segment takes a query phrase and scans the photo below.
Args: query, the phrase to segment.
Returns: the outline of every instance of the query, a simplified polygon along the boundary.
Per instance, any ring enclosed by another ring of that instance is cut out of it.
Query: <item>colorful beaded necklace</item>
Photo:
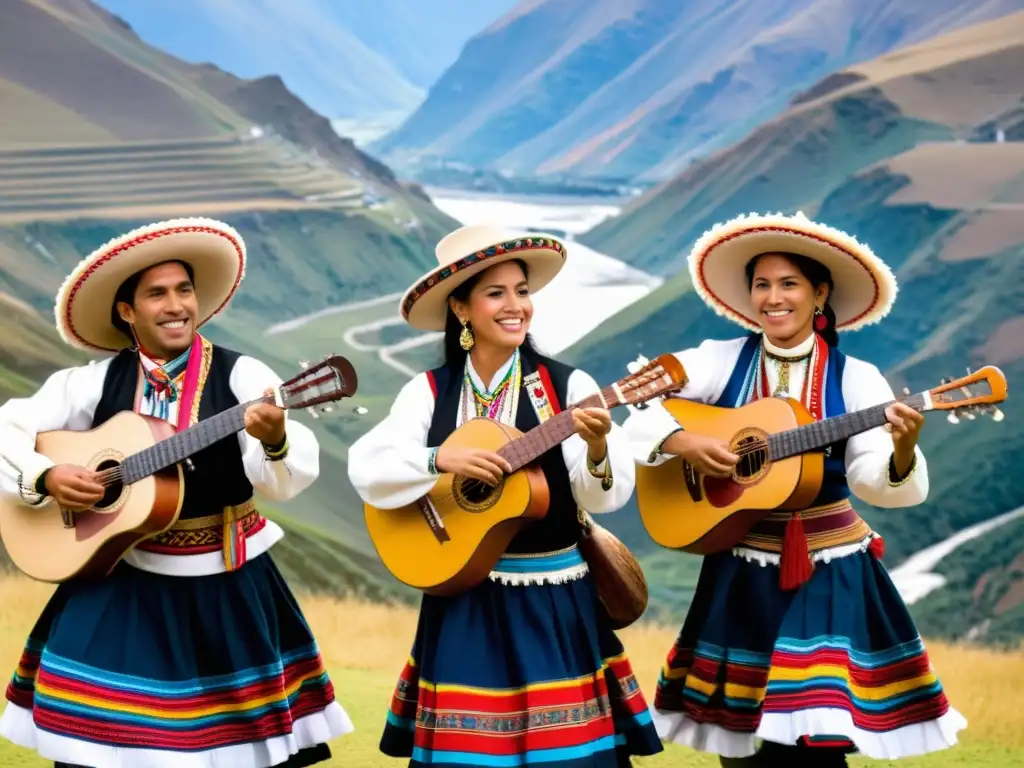
[[[514,424],[515,412],[518,405],[518,393],[522,382],[521,363],[517,349],[508,370],[492,392],[482,391],[474,383],[470,370],[470,362],[467,356],[464,372],[464,384],[462,398],[462,419],[463,423],[469,420],[468,403],[472,400],[475,417],[482,417],[508,424]]]

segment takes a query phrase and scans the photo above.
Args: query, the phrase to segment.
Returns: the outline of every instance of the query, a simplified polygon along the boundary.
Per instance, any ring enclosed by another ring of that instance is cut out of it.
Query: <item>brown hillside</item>
[[[980,125],[993,134],[992,117],[1006,115],[1007,128],[1022,103],[1021,74],[1024,70],[1024,16],[1022,12],[929,41],[821,82],[779,117],[759,127],[736,144],[709,157],[631,204],[627,209],[580,238],[589,245],[657,273],[670,274],[680,269],[691,244],[706,228],[725,218],[751,211],[801,208],[810,215],[823,198],[849,177],[883,166],[897,174],[908,173],[912,181],[892,192],[900,199],[935,203],[985,200],[994,215],[1003,220],[997,229],[1013,228],[1013,214],[998,215],[998,204],[1021,201],[1020,144],[985,147],[955,144],[957,138],[977,135]],[[931,190],[922,198],[921,184]]]

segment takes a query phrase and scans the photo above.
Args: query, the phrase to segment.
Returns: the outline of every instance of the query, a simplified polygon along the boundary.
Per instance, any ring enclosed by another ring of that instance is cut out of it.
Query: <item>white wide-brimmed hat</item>
[[[400,303],[401,316],[413,327],[422,330],[442,331],[445,327],[448,297],[454,289],[483,270],[505,261],[520,259],[527,265],[527,278],[531,293],[537,292],[551,281],[565,265],[566,249],[562,242],[550,234],[507,229],[491,225],[464,226],[449,234],[438,243],[435,250],[439,266],[414,283],[405,293]]]
[[[898,290],[896,279],[889,267],[866,245],[840,230],[812,221],[799,212],[791,217],[781,214],[750,214],[716,225],[702,235],[689,254],[688,263],[695,291],[715,312],[750,330],[761,330],[751,303],[745,268],[752,258],[765,253],[790,253],[804,256],[822,264],[830,271],[834,286],[828,301],[836,317],[836,331],[851,331],[879,321],[887,315],[895,300]]]
[[[138,272],[167,261],[178,260],[188,263],[194,272],[195,292],[198,304],[198,325],[202,325],[224,309],[236,291],[245,274],[246,254],[244,242],[238,232],[225,223],[205,218],[188,218],[164,221],[140,227],[110,241],[94,251],[77,266],[64,282],[56,297],[55,314],[57,329],[67,344],[89,351],[117,352],[133,344],[111,322],[111,312],[117,291],[126,280]]]

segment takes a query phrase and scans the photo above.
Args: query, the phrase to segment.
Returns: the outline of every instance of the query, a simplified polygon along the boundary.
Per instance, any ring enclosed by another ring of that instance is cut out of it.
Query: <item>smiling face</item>
[[[148,353],[165,360],[173,359],[185,351],[192,343],[197,326],[198,304],[192,280],[183,265],[175,261],[154,266],[142,274],[135,289],[132,303],[121,301],[116,306],[122,319],[133,326],[139,342]]]
[[[802,342],[812,333],[815,307],[823,307],[828,295],[828,286],[823,283],[815,287],[792,260],[781,254],[764,254],[756,258],[751,285],[751,302],[757,318],[768,340],[777,346],[784,348],[796,346]]]
[[[473,285],[464,301],[451,297],[450,306],[460,320],[468,320],[476,340],[476,346],[485,350],[506,351],[510,354],[523,343],[528,332],[533,313],[533,306],[525,273],[521,265],[515,261],[508,261],[489,268],[481,273]]]

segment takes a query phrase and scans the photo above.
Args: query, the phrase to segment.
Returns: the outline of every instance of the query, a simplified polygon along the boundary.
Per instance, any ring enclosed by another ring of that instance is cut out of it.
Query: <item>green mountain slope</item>
[[[940,562],[937,569],[946,581],[946,586],[928,595],[914,606],[914,613],[922,632],[925,636],[956,640],[983,639],[990,643],[1019,648],[1024,631],[1024,521],[1018,520],[963,545]],[[950,623],[949,616],[958,616],[958,621]]]

